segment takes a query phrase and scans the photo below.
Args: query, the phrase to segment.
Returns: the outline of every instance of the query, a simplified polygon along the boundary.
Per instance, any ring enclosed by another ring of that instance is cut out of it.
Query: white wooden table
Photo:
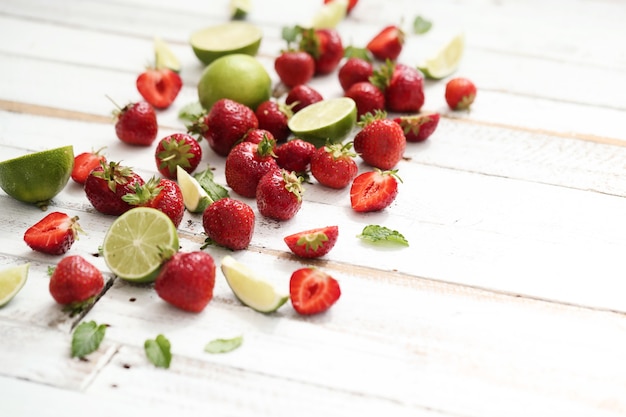
[[[41,211],[0,194],[0,267],[31,262],[29,281],[15,299],[0,311],[0,416],[151,414],[233,416],[314,416],[380,415],[401,416],[626,416],[626,198],[626,25],[626,3],[618,1],[505,0],[483,1],[362,0],[338,28],[346,44],[362,45],[386,24],[401,22],[406,28],[418,14],[435,23],[428,35],[410,35],[399,61],[414,64],[460,30],[466,35],[466,52],[457,74],[473,79],[480,91],[470,112],[451,112],[445,107],[443,81],[427,83],[425,110],[441,111],[442,119],[436,133],[426,143],[409,145],[399,168],[403,181],[396,203],[381,213],[358,215],[349,208],[348,190],[332,191],[310,183],[303,207],[294,220],[278,224],[258,216],[251,247],[233,256],[262,271],[279,285],[286,285],[291,271],[308,264],[291,257],[281,238],[289,233],[331,223],[341,226],[337,246],[318,264],[341,282],[342,298],[328,313],[304,319],[288,304],[272,315],[259,314],[238,303],[219,272],[213,301],[202,314],[183,313],[160,300],[150,286],[131,285],[113,277],[96,254],[112,218],[95,213],[77,184],[70,182],[49,208],[78,216],[85,232],[69,253],[83,255],[103,270],[110,286],[85,317],[68,317],[49,295],[47,269],[61,259],[32,252],[21,239],[25,230],[43,216]],[[182,62],[183,91],[171,108],[158,114],[160,137],[184,129],[177,115],[181,107],[198,99],[195,86],[203,69],[186,41],[193,30],[229,20],[227,1],[161,0],[3,0],[0,5],[0,159],[72,143],[76,153],[106,146],[106,156],[134,167],[146,178],[156,173],[151,148],[129,148],[115,138],[108,95],[121,104],[139,98],[133,81],[151,59],[153,36],[165,38]],[[272,61],[283,46],[281,27],[307,22],[322,0],[258,0],[248,19],[265,29],[259,57],[277,82]],[[71,330],[85,319],[109,325],[103,345],[85,360],[70,359]],[[363,244],[355,237],[366,224],[380,224],[401,231],[410,242],[409,248],[381,249]],[[170,370],[156,368],[144,357],[143,342],[161,333],[170,339],[174,356]],[[200,216],[187,213],[179,229],[183,251],[198,249],[204,239]],[[244,335],[244,345],[229,354],[211,355],[202,350],[210,339]],[[326,97],[342,95],[335,73],[311,82]],[[224,185],[223,160],[207,149],[202,164],[216,167],[216,180]],[[208,247],[217,264],[228,251]]]

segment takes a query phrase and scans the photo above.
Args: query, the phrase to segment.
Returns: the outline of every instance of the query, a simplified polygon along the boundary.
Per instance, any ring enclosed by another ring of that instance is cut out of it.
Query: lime
[[[353,99],[346,97],[340,97],[323,100],[308,106],[299,111],[292,116],[288,122],[288,126],[295,136],[310,142],[319,147],[325,145],[328,139],[331,143],[338,143],[342,141],[351,133],[356,124],[357,116],[357,110],[356,105]]]
[[[235,295],[243,304],[257,311],[264,313],[270,313],[275,311],[283,305],[289,299],[289,295],[279,292],[272,284],[256,274],[252,269],[237,261],[232,257],[228,255],[223,258],[221,265],[221,269],[225,277],[228,284]]]
[[[226,55],[239,53],[254,56],[258,52],[263,34],[260,28],[247,22],[236,21],[233,21],[212,26],[193,32],[190,38],[190,43],[193,50],[199,60],[208,65],[217,59]]]
[[[0,187],[10,196],[22,202],[35,204],[44,209],[46,208],[50,200],[63,190],[69,180],[74,164],[74,157],[73,148],[71,145],[33,153],[0,162]]]
[[[229,6],[232,19],[245,19],[248,14],[252,8],[252,4],[251,0],[230,0]]]
[[[29,268],[29,263],[24,264],[7,268],[0,271],[0,307],[2,307],[14,298],[24,285],[27,279]]]
[[[231,54],[217,59],[205,68],[197,87],[199,100],[201,104],[205,109],[209,110],[215,102],[223,98],[227,98],[248,106],[254,110],[261,103],[270,98],[272,85],[271,79],[265,67],[253,56],[242,54]]]
[[[202,213],[212,202],[212,201],[208,194],[196,179],[181,167],[177,165],[177,181],[181,190],[183,198],[183,203],[188,211],[194,213]]]
[[[348,0],[334,0],[330,2],[322,5],[312,18],[311,27],[315,29],[333,29],[347,16]]]
[[[464,48],[464,36],[461,33],[452,39],[441,49],[433,56],[425,60],[422,64],[418,65],[418,69],[428,78],[435,79],[441,79],[446,77],[455,72],[458,67],[462,57]]]
[[[145,207],[135,207],[116,218],[109,228],[104,238],[102,249],[104,260],[111,271],[120,278],[130,281],[139,282],[150,282],[154,281],[166,256],[178,251],[179,241],[176,227],[167,215],[157,209]]]
[[[155,37],[154,41],[155,61],[155,68],[167,68],[171,70],[179,73],[181,69],[181,65],[179,60],[170,48],[168,44],[160,38]]]

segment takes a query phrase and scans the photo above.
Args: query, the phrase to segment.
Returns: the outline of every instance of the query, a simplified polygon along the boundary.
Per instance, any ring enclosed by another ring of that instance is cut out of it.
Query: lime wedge
[[[167,43],[161,39],[156,36],[154,40],[155,62],[155,68],[167,68],[171,70],[176,72],[180,72],[181,68],[180,62]]]
[[[228,284],[235,295],[243,304],[257,311],[264,313],[270,313],[275,311],[283,305],[289,299],[289,295],[279,292],[272,284],[256,274],[252,269],[237,261],[232,257],[228,255],[223,258],[221,265],[221,269],[225,277]]]
[[[238,21],[229,22],[212,26],[193,32],[190,38],[190,43],[195,54],[206,66],[218,58],[225,55],[239,53],[255,56],[259,49],[263,33],[260,28],[250,23]]]
[[[151,282],[155,280],[163,261],[163,255],[177,252],[179,248],[179,241],[176,227],[167,215],[157,209],[145,207],[136,207],[126,212],[115,219],[106,233],[102,247],[102,251],[105,262],[111,271],[120,278],[130,281],[139,282]]]
[[[229,6],[232,19],[245,19],[252,8],[252,4],[251,0],[230,0]]]
[[[208,194],[196,179],[181,167],[177,165],[177,181],[181,189],[183,197],[183,203],[188,211],[194,213],[202,213],[212,202],[212,201]]]
[[[29,263],[7,268],[0,271],[0,307],[2,307],[11,301],[24,285],[27,279],[29,268]]]
[[[356,104],[353,99],[346,97],[339,97],[324,100],[317,102],[306,107],[297,112],[289,119],[288,126],[295,136],[310,142],[317,147],[325,146],[327,140],[333,143],[338,143],[344,140],[352,131],[356,124],[357,116],[357,111]]]
[[[461,34],[457,35],[451,40],[440,50],[433,56],[425,60],[422,64],[418,65],[418,69],[428,78],[433,79],[442,79],[454,73],[458,67],[462,57],[464,49],[464,36]]]
[[[315,29],[331,29],[336,28],[339,23],[347,16],[348,0],[334,0],[321,6],[313,17],[311,23],[311,27]]]

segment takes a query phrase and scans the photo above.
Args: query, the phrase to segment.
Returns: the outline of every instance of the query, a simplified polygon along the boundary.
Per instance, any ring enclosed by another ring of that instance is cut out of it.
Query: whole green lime
[[[271,95],[272,82],[267,70],[256,58],[246,54],[231,54],[219,58],[206,67],[197,86],[199,101],[204,108],[209,110],[215,102],[223,98],[227,98],[248,106],[254,110],[261,103],[269,99]]]

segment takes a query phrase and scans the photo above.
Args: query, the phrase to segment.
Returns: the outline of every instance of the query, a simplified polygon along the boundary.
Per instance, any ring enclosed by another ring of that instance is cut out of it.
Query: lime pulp
[[[232,21],[208,27],[193,32],[190,38],[190,43],[193,50],[198,59],[207,65],[219,58],[226,55],[238,53],[254,56],[258,52],[263,34],[261,29],[257,26],[247,22],[239,21]]]
[[[328,141],[332,143],[338,143],[344,140],[352,131],[356,124],[357,116],[357,112],[356,103],[351,98],[345,97],[340,97],[323,100],[308,106],[299,111],[292,116],[288,122],[288,126],[295,136],[310,142],[319,147],[325,145]]]
[[[27,280],[29,268],[29,263],[24,264],[7,268],[0,271],[0,308],[7,304],[12,300],[23,287]]]

